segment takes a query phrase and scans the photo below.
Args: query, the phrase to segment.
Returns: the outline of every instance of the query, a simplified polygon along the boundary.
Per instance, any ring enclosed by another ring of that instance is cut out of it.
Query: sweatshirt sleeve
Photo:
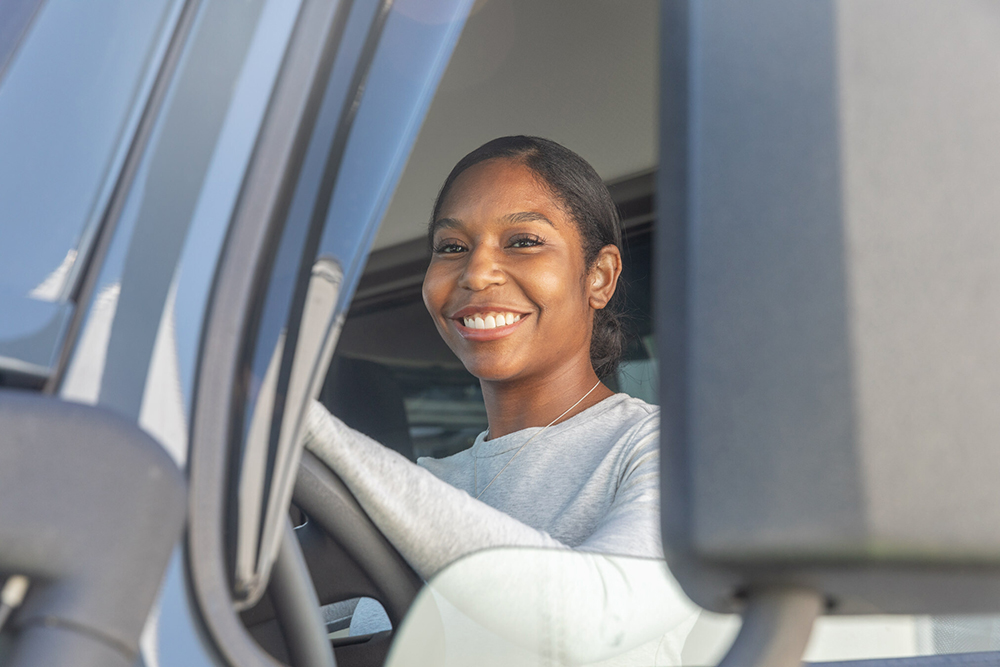
[[[451,563],[465,555],[491,547],[505,546],[569,548],[546,533],[530,527],[439,479],[402,456],[349,427],[332,415],[317,401],[313,401],[307,415],[305,446],[339,475],[372,520],[417,572],[426,580]]]

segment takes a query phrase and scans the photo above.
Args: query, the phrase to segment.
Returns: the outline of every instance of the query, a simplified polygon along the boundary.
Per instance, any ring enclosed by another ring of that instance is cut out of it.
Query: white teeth
[[[498,327],[512,324],[520,320],[521,315],[513,313],[508,312],[502,313],[477,314],[473,316],[468,316],[463,318],[463,323],[467,328],[482,329],[492,329]]]

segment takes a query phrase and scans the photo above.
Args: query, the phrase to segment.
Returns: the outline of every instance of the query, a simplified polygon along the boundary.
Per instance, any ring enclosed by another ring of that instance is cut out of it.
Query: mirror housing
[[[102,409],[67,402],[39,394],[0,389],[0,575],[22,574],[32,581],[24,604],[13,617],[15,633],[10,666],[101,665],[131,667],[139,654],[139,638],[160,587],[169,558],[180,537],[186,509],[186,487],[182,475],[166,452],[136,425]]]
[[[1000,424],[1000,190],[1000,81],[995,74],[1000,28],[994,6],[970,1],[890,3],[721,0],[707,3],[662,2],[663,36],[658,248],[658,348],[661,354],[663,535],[670,568],[694,602],[715,611],[735,611],[746,593],[783,585],[812,590],[827,598],[832,613],[971,613],[1000,611],[1000,494],[996,494]]]

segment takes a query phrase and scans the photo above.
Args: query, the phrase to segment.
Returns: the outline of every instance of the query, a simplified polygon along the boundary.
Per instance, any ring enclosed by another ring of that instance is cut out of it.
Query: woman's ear
[[[616,245],[606,245],[599,252],[595,262],[588,277],[589,281],[589,307],[599,310],[604,308],[611,299],[615,291],[622,268],[621,252]]]

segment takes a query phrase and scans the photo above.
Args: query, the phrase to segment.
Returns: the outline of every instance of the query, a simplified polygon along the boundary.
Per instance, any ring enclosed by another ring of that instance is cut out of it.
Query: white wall
[[[463,155],[490,139],[509,134],[537,134],[562,143],[585,157],[607,181],[652,168],[656,163],[656,119],[658,44],[658,2],[654,0],[480,0],[475,6],[435,98],[374,246],[379,248],[422,236],[436,193],[450,169]]]

